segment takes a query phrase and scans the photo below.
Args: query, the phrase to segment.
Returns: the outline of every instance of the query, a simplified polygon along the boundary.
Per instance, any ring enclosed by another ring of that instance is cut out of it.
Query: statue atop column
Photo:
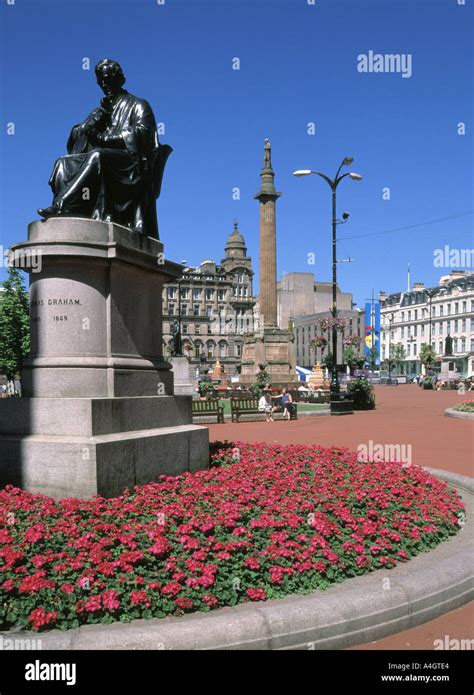
[[[53,192],[53,202],[50,207],[37,209],[40,216],[46,218],[61,216],[76,217],[115,222],[151,237],[159,238],[155,202],[160,194],[164,167],[172,148],[159,143],[153,111],[147,101],[136,97],[123,88],[126,79],[119,62],[104,58],[95,67],[97,82],[104,93],[100,106],[92,111],[86,119],[72,128],[67,144],[68,154],[56,160],[49,182]]]
[[[271,168],[271,145],[270,141],[267,137],[264,141],[264,168]]]

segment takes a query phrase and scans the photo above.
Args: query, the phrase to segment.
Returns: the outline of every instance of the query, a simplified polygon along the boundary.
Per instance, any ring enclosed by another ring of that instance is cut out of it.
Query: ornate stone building
[[[417,282],[410,291],[396,293],[388,295],[381,291],[379,298],[381,309],[381,360],[386,360],[389,355],[390,347],[400,343],[404,347],[405,357],[402,371],[410,377],[421,373],[420,352],[422,344],[431,344],[437,359],[434,369],[439,369],[444,357],[446,337],[452,338],[453,346],[451,361],[453,365],[453,371],[462,376],[474,376],[474,273],[470,271],[454,271],[447,275],[441,277],[437,286],[432,288],[425,288],[423,283]]]
[[[226,241],[225,256],[219,264],[212,260],[205,260],[197,267],[187,267],[179,280],[165,285],[163,293],[163,332],[164,354],[167,355],[172,344],[172,324],[180,318],[183,343],[183,352],[190,360],[190,379],[196,379],[198,369],[211,368],[218,358],[224,369],[224,377],[229,379],[239,373],[244,337],[254,331],[256,299],[253,295],[253,279],[252,260],[247,254],[245,240],[238,228],[238,223],[234,221],[234,229]]]

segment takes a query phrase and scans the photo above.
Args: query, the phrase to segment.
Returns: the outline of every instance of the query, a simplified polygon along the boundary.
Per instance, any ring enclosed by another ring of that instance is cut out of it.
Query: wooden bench
[[[307,403],[330,403],[330,390],[323,390],[319,391],[315,390],[315,391],[311,392],[308,398]]]
[[[239,422],[240,415],[255,414],[265,414],[264,411],[259,410],[258,404],[260,399],[252,397],[247,398],[231,398],[230,402],[231,408],[231,416],[232,422]],[[291,419],[297,419],[297,403],[292,403],[293,408],[292,409]],[[283,412],[284,409],[282,405],[276,412]]]
[[[192,412],[193,418],[197,416],[217,416],[217,423],[224,423],[224,407],[220,404],[218,399],[208,399],[206,400],[193,400],[192,405]]]

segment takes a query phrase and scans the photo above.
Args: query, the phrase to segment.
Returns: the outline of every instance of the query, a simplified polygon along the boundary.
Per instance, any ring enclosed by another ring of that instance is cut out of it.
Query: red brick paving
[[[377,407],[375,411],[356,412],[351,416],[332,416],[302,417],[296,421],[254,422],[230,423],[209,426],[210,440],[266,441],[280,443],[296,443],[346,447],[355,450],[359,444],[406,444],[412,447],[412,464],[443,469],[469,476],[474,475],[474,421],[450,418],[443,415],[445,409],[465,400],[474,400],[474,392],[459,395],[456,391],[425,391],[416,385],[401,385],[396,387],[376,387]],[[430,622],[356,649],[423,649],[432,650],[434,640],[449,635],[450,639],[472,639],[474,635],[474,604],[472,603]]]
[[[210,440],[266,441],[270,442],[333,445],[356,449],[359,444],[406,444],[412,446],[412,464],[444,469],[473,477],[474,420],[448,418],[443,414],[445,409],[465,400],[474,400],[474,391],[461,396],[455,391],[425,391],[416,385],[402,385],[395,387],[376,387],[377,407],[375,411],[359,411],[350,416],[334,416],[300,417],[297,421],[251,422],[217,424],[209,426]]]

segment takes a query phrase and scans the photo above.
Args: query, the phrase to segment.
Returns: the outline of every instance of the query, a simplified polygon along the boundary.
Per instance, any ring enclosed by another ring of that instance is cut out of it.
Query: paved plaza
[[[469,420],[454,419],[444,416],[444,409],[470,398],[474,400],[474,393],[459,394],[455,391],[425,391],[416,385],[401,385],[396,387],[376,387],[377,406],[375,411],[359,411],[350,416],[333,417],[328,414],[300,418],[296,421],[248,422],[210,425],[210,440],[251,441],[263,441],[283,443],[315,444],[344,447],[356,450],[359,445],[380,444],[411,445],[412,464],[442,469],[468,476],[473,476],[473,423]]]
[[[324,446],[340,446],[356,450],[361,445],[378,444],[411,445],[412,464],[447,470],[466,476],[473,476],[473,422],[469,420],[455,419],[444,416],[444,410],[455,404],[474,398],[473,393],[459,394],[455,391],[425,391],[416,385],[402,385],[395,387],[376,387],[377,410],[355,412],[353,416],[332,417],[328,414],[301,418],[296,421],[230,423],[210,426],[210,440],[251,441],[263,441],[283,443],[320,444]],[[470,604],[434,620],[368,645],[360,645],[359,649],[433,649],[434,640],[449,634],[450,639],[466,639],[471,635],[474,618],[474,603]]]

